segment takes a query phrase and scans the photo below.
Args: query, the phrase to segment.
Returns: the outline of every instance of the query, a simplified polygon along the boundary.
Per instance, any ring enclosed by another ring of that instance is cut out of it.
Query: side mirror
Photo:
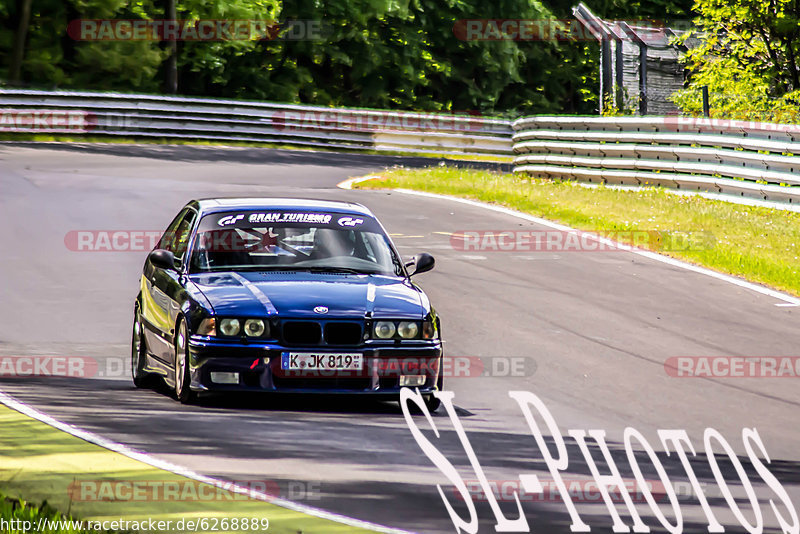
[[[429,271],[433,269],[435,265],[435,260],[433,256],[427,253],[420,253],[414,257],[413,264],[415,267],[414,271],[410,275],[410,276],[418,274]]]
[[[149,253],[148,259],[153,266],[167,270],[176,270],[174,256],[172,252],[162,249],[156,249]]]

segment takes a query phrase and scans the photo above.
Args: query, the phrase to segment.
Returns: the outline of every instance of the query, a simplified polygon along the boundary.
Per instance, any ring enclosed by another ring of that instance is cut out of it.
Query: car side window
[[[158,247],[169,251],[173,253],[176,260],[183,262],[187,251],[191,231],[196,215],[193,210],[186,209],[172,222],[160,240]]]
[[[188,209],[184,209],[173,219],[161,237],[156,248],[159,249],[170,250],[171,252],[170,246],[178,226],[189,211]]]
[[[196,215],[195,211],[189,211],[181,221],[175,233],[171,251],[172,251],[176,259],[181,261],[182,264],[185,259],[192,228]]]

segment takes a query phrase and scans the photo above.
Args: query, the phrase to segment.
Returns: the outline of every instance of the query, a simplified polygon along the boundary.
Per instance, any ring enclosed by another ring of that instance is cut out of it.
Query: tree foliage
[[[482,0],[228,0],[177,0],[177,19],[190,19],[317,21],[321,26],[321,38],[292,39],[285,31],[273,38],[259,40],[181,41],[177,47],[178,90],[179,94],[256,99],[323,105],[425,110],[477,111],[483,113],[593,113],[597,106],[597,43],[548,40],[461,40],[453,28],[459,21],[471,19],[529,19],[542,20],[571,18],[571,0],[496,0],[490,4]],[[168,48],[156,41],[75,41],[66,32],[68,22],[77,19],[164,19],[167,0],[33,0],[21,80],[28,86],[144,92],[163,92]],[[3,69],[10,57],[17,15],[24,0],[15,0],[10,4],[0,3],[0,80],[8,76]],[[652,15],[641,0],[598,0],[600,16],[627,18]],[[658,0],[667,14],[678,12],[683,0]]]
[[[129,91],[158,92],[162,86],[161,74],[167,53],[159,42],[150,40],[129,40],[77,41],[67,34],[68,23],[80,19],[165,19],[163,2],[159,0],[139,0],[132,2],[124,0],[33,0],[31,22],[28,32],[25,60],[23,66],[23,80],[33,86]],[[244,19],[272,21],[279,15],[279,0],[182,0],[179,4],[178,19]],[[258,47],[257,41],[226,41],[180,43],[179,65],[187,71],[208,71],[212,77],[218,77],[230,58]],[[10,52],[14,22],[20,2],[15,8],[0,9],[0,64],[7,65]]]
[[[480,12],[482,18],[501,17],[503,13],[513,12],[521,18],[543,18],[551,16],[542,5],[514,0],[500,0],[489,13],[477,0],[417,0],[404,2],[372,0],[302,0],[283,7],[283,18],[323,20],[328,34],[324,40],[285,40],[266,43],[263,49],[245,54],[237,71],[246,73],[250,81],[241,90],[257,91],[256,97],[331,105],[343,105],[388,108],[499,111],[525,108],[545,112],[559,111],[570,97],[566,89],[576,76],[576,69],[562,62],[563,51],[556,42],[474,41],[459,40],[452,29],[458,20],[473,18]]]
[[[798,68],[800,57],[800,3],[794,0],[697,0],[694,6],[699,15],[695,22],[697,30],[683,37],[684,43],[698,37],[699,45],[687,51],[686,61],[692,75],[690,87],[674,96],[675,101],[684,111],[696,114],[700,112],[702,86],[708,86],[710,94],[710,107],[714,116],[779,121],[790,119],[797,122],[797,110],[800,105],[800,82]]]

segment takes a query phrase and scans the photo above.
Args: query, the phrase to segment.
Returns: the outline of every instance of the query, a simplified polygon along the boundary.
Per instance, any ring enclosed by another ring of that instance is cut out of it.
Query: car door
[[[180,300],[183,292],[182,275],[186,259],[189,241],[197,214],[192,208],[186,208],[176,217],[162,237],[157,247],[172,252],[175,258],[175,271],[155,267],[148,261],[144,272],[146,292],[144,316],[146,320],[146,337],[150,351],[154,356],[165,363],[172,363],[174,352],[175,323],[180,307]]]

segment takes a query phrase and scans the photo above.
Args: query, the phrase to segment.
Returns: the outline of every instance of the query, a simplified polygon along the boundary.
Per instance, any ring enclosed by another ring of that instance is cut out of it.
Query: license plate
[[[363,355],[359,353],[304,353],[282,352],[281,367],[284,370],[363,370]]]

